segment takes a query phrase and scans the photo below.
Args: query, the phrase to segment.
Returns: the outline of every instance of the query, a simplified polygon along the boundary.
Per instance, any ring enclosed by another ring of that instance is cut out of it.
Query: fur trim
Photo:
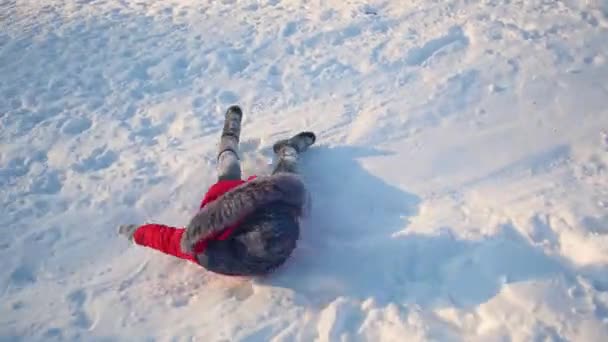
[[[303,183],[298,175],[286,173],[282,173],[266,177],[257,178],[227,192],[201,209],[191,220],[182,236],[181,243],[182,252],[192,253],[194,245],[202,239],[207,238],[238,222],[242,218],[273,202],[283,202],[301,210],[306,200],[306,191]]]

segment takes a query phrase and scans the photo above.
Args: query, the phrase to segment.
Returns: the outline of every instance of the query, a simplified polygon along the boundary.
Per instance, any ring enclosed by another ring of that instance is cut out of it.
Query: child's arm
[[[158,224],[146,224],[138,227],[134,225],[125,225],[120,227],[120,233],[127,236],[131,240],[140,245],[155,249],[164,253],[175,256],[179,258],[189,260],[196,263],[197,262],[193,255],[187,254],[182,252],[180,246],[181,237],[185,230],[182,228],[176,228]]]

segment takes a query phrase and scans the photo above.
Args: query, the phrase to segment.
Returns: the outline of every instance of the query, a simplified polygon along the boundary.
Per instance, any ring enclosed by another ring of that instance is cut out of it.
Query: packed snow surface
[[[484,0],[480,1],[238,0],[209,1],[69,0],[0,0],[0,341],[608,341],[608,0]],[[132,244],[116,234],[118,224],[153,222],[184,226],[195,212],[201,197],[215,180],[216,147],[226,107],[239,103],[245,112],[241,147],[245,173],[263,175],[270,169],[272,142],[305,129],[318,133],[318,145],[301,157],[301,171],[310,191],[311,207],[303,223],[300,244],[290,261],[273,275],[260,279],[230,278],[212,274],[195,265]]]

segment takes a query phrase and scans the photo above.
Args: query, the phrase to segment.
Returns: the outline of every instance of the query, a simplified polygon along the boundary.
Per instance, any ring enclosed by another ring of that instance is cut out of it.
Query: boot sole
[[[274,153],[278,153],[283,146],[289,143],[289,140],[294,139],[301,137],[307,137],[311,138],[312,142],[306,147],[309,147],[313,145],[316,141],[316,135],[312,132],[308,131],[304,131],[299,133],[293,137],[289,139],[287,139],[281,140],[274,144],[273,149]]]

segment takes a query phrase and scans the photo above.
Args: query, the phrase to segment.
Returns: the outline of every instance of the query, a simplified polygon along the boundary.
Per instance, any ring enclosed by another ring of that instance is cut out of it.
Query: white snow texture
[[[411,0],[213,0],[0,0],[0,341],[608,341],[608,1],[604,0]],[[272,143],[302,130],[316,131],[319,143],[301,157],[301,169],[312,198],[299,246],[290,261],[273,275],[260,279],[229,278],[210,273],[195,265],[133,244],[117,234],[118,224],[154,222],[183,226],[197,210],[198,202],[215,179],[216,150],[226,108],[235,103],[245,110],[241,144],[245,175],[269,173]]]

